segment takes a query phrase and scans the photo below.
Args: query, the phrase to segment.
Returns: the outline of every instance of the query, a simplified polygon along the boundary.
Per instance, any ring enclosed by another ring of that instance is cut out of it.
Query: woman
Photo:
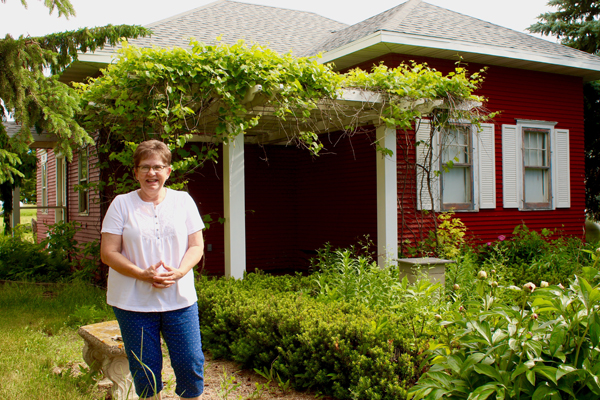
[[[109,207],[102,226],[101,258],[109,267],[107,302],[112,306],[119,324],[137,394],[141,398],[160,399],[162,361],[160,342],[161,332],[168,347],[177,383],[175,392],[183,399],[199,399],[203,391],[203,377],[204,357],[202,352],[197,302],[192,269],[202,259],[204,246],[202,232],[204,226],[196,205],[188,193],[164,188],[164,184],[171,172],[171,153],[165,144],[155,139],[140,143],[134,154],[134,176],[140,185],[140,189],[116,197]]]

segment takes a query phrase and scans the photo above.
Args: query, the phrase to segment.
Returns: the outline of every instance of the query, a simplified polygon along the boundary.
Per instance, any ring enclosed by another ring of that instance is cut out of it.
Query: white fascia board
[[[117,58],[117,54],[110,52],[103,53],[82,53],[78,54],[78,61],[83,62],[99,63],[106,64],[110,64],[115,62]]]
[[[338,100],[359,102],[362,103],[382,103],[383,99],[380,93],[365,90],[357,89],[342,89],[338,94]]]
[[[504,47],[484,45],[427,36],[406,34],[395,32],[379,31],[332,51],[324,53],[319,61],[323,63],[333,62],[337,59],[367,48],[379,43],[386,43],[461,52],[485,55],[502,58],[527,61],[595,71],[600,71],[600,58],[597,62],[569,57],[554,55],[534,53],[522,50],[513,49]]]

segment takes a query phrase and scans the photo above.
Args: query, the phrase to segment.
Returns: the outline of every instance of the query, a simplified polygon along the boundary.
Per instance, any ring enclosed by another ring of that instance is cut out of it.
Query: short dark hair
[[[157,155],[161,157],[167,167],[171,164],[172,156],[171,152],[165,143],[158,140],[152,139],[143,142],[139,144],[135,151],[133,156],[134,164],[135,168],[139,167],[140,162],[146,158],[152,155]]]

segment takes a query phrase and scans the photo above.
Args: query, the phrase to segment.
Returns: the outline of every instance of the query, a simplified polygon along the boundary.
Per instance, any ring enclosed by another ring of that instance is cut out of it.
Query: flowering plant
[[[458,399],[483,400],[488,398],[505,399],[599,399],[600,392],[600,285],[593,287],[584,277],[576,277],[568,289],[563,289],[558,286],[535,287],[533,283],[526,284],[523,289],[511,287],[525,292],[521,306],[511,306],[498,303],[491,287],[478,301],[466,303],[461,312],[446,316],[439,322],[446,334],[445,338],[431,347],[430,354],[431,368],[409,392],[409,399]],[[597,278],[598,270],[590,268],[585,270],[587,278]]]

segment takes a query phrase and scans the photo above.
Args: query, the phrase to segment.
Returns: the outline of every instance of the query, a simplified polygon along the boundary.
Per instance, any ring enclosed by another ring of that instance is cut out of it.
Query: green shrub
[[[310,389],[342,399],[356,398],[365,399],[392,399],[405,398],[407,389],[419,378],[420,351],[424,343],[413,338],[404,321],[390,311],[375,311],[362,304],[337,301],[321,302],[305,293],[282,290],[279,284],[269,286],[262,283],[263,277],[249,274],[243,282],[230,279],[211,280],[202,276],[198,281],[199,308],[204,342],[215,356],[233,359],[250,368],[272,370],[284,381],[290,380],[297,389]],[[266,277],[264,279],[272,283],[280,278]]]
[[[38,282],[64,282],[76,279],[90,281],[99,267],[99,242],[94,240],[80,247],[74,237],[81,225],[76,222],[60,222],[49,227],[47,237],[40,243],[35,243],[25,239],[18,228],[13,237],[0,235],[0,279],[7,280]]]
[[[313,292],[319,300],[326,302],[341,301],[352,303],[361,303],[373,309],[386,308],[396,304],[400,301],[401,293],[401,286],[397,268],[380,268],[370,253],[354,247],[339,249],[333,249],[327,244],[323,249],[317,250],[317,256],[311,262],[311,280],[314,285]]]
[[[577,276],[567,290],[555,285],[537,289],[530,282],[523,286],[522,303],[518,306],[499,303],[494,295],[494,287],[489,285],[478,301],[467,302],[456,311],[444,316],[447,320],[440,322],[446,334],[430,351],[431,368],[410,391],[411,398],[416,399],[537,399],[554,399],[571,398],[580,400],[600,398],[600,353],[597,348],[600,343],[600,285],[593,286],[587,281],[598,282],[600,275],[595,268],[583,268],[588,280]],[[479,284],[482,288],[483,278]]]

